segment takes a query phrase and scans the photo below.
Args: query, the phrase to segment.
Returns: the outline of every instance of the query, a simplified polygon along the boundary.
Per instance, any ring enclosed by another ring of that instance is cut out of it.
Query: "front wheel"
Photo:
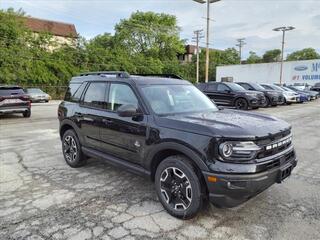
[[[187,158],[178,155],[176,156],[171,156],[162,161],[157,168],[155,176],[155,184],[158,197],[163,206],[172,216],[183,219],[189,219],[193,217],[201,210],[203,202],[201,184],[193,166],[189,162]]]
[[[62,139],[62,147],[63,153],[66,163],[70,166],[74,168],[82,166],[86,163],[86,158],[81,149],[81,146],[75,131],[70,129],[65,132]]]
[[[23,113],[23,117],[26,118],[30,118],[31,116],[31,110],[29,110],[24,112]]]
[[[247,110],[248,108],[248,104],[247,100],[243,98],[240,98],[235,101],[235,105],[236,109],[243,110]]]

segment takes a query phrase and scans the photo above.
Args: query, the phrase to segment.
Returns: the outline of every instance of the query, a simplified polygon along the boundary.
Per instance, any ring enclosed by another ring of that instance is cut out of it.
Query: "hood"
[[[172,115],[174,116],[157,117],[156,122],[159,126],[176,129],[178,130],[191,132],[199,134],[236,139],[252,139],[263,138],[280,133],[280,132],[289,130],[291,127],[287,122],[268,115],[257,113],[252,113],[244,111],[232,110],[219,110],[221,111],[198,113],[182,114]]]
[[[243,91],[236,91],[239,93],[245,94],[249,93],[250,94],[254,93],[258,95],[262,94],[261,93],[260,91],[246,90],[241,90]]]

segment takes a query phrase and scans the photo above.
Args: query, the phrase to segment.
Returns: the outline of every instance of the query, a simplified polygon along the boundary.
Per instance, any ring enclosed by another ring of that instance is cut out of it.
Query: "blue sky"
[[[320,0],[223,0],[211,5],[211,17],[215,20],[210,22],[211,37],[210,41],[211,47],[222,49],[235,46],[237,38],[245,37],[247,44],[244,49],[244,56],[247,56],[249,51],[254,51],[261,55],[267,49],[281,48],[281,34],[271,30],[277,26],[289,25],[295,26],[296,30],[289,32],[286,39],[286,54],[307,47],[313,47],[320,53]],[[16,9],[21,8],[29,15],[40,18],[66,22],[75,24],[78,32],[86,38],[91,38],[98,34],[106,32],[113,33],[113,27],[120,19],[129,17],[133,11],[147,11],[162,12],[176,15],[181,31],[181,37],[190,41],[193,35],[193,31],[197,29],[205,29],[205,4],[199,4],[190,0],[72,0],[0,0],[0,8],[4,9],[11,7]]]

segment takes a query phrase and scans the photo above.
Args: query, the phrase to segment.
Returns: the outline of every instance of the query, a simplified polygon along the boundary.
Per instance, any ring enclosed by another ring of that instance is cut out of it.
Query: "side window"
[[[83,104],[88,106],[100,108],[106,108],[106,104],[105,99],[107,83],[97,82],[92,82],[87,89],[83,100]]]
[[[129,104],[134,105],[137,109],[138,107],[138,101],[134,93],[131,88],[127,85],[123,84],[111,83],[109,92],[109,96],[107,109],[112,111],[116,111],[120,106],[127,104]]]
[[[82,83],[81,85],[75,92],[71,99],[73,101],[77,102],[79,101],[84,90],[86,86],[86,82]]]
[[[266,89],[272,90],[272,88],[270,86],[266,85],[261,85]]]
[[[220,91],[226,91],[230,90],[230,88],[224,84],[218,84],[217,90]]]
[[[248,84],[244,83],[241,83],[240,86],[241,86],[247,90],[249,90],[251,88]]]
[[[65,95],[65,99],[63,100],[67,101],[71,101],[71,98],[80,86],[82,84],[80,83],[71,83],[68,88]]]
[[[207,89],[205,90],[210,91],[216,91],[217,89],[217,84],[208,84],[207,87]]]

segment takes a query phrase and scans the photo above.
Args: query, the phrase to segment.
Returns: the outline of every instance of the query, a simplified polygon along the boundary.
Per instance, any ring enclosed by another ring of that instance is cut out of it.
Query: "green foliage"
[[[281,51],[280,49],[273,49],[275,50],[270,50],[265,52],[262,58],[264,58],[261,60],[265,63],[275,62],[280,61]]]
[[[292,53],[287,56],[287,61],[305,60],[320,59],[320,54],[316,52],[316,50],[312,48],[306,48],[299,51],[296,51]]]
[[[249,56],[246,61],[247,64],[251,64],[260,63],[262,62],[262,58],[255,53],[256,52],[250,51],[249,54]]]

